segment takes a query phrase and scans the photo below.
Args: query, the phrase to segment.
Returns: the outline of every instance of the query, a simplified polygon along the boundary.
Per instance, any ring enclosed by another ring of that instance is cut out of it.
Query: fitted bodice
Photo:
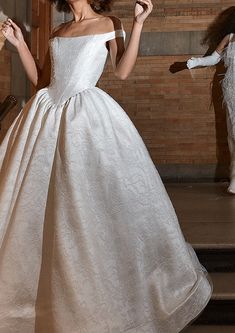
[[[230,41],[228,45],[228,46],[224,52],[223,59],[224,57],[224,63],[227,68],[225,76],[222,83],[224,100],[226,102],[228,114],[228,120],[230,121],[227,121],[228,126],[229,136],[233,137],[234,141],[235,139],[235,41],[233,41],[233,34],[231,34],[230,37]]]
[[[125,37],[125,32],[122,30],[118,30],[107,33],[73,37],[55,37],[50,40],[51,71],[51,81],[47,91],[55,104],[63,104],[70,98],[76,95],[80,92],[90,88],[95,87],[103,71],[108,52],[106,45],[106,42],[117,37]]]
[[[234,91],[235,81],[235,41],[232,41],[233,35],[232,33],[230,36],[230,41],[223,55],[223,57],[224,63],[227,69],[226,72],[223,82],[223,88],[226,89],[230,89],[233,91]]]
[[[226,67],[228,67],[229,70],[231,70],[234,64],[235,60],[235,41],[232,41],[233,35],[232,33],[230,36],[230,41],[227,48],[226,49],[224,53],[224,60]]]

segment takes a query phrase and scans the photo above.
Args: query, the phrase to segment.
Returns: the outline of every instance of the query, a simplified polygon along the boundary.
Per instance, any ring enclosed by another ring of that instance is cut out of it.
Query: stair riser
[[[201,250],[196,250],[197,255],[202,265],[206,268],[208,272],[235,272],[235,250],[210,250],[202,249],[204,250],[199,249]]]
[[[206,308],[195,322],[196,325],[235,325],[235,300],[229,301],[215,300],[211,300],[208,304]]]

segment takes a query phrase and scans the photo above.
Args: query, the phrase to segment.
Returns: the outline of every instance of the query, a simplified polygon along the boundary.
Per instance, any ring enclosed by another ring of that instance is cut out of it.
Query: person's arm
[[[135,13],[134,20],[130,37],[129,42],[125,51],[124,43],[122,38],[117,38],[109,41],[109,47],[111,59],[113,66],[114,70],[114,74],[119,78],[123,80],[127,78],[131,72],[136,62],[137,56],[138,54],[140,38],[144,22],[151,12],[153,7],[151,0],[142,0],[137,2],[136,1],[135,9]]]
[[[46,54],[42,68],[39,70],[38,68],[38,74],[39,72],[37,84],[36,87],[37,90],[48,86],[50,84],[51,74],[51,62],[49,50],[48,50]]]
[[[24,68],[29,79],[33,84],[35,86],[37,86],[38,80],[38,70],[36,64],[32,55],[25,41],[22,33],[20,28],[10,19],[8,18],[3,24],[1,29],[2,33],[7,40],[14,46],[15,46],[18,52]]]
[[[215,65],[221,61],[223,51],[228,44],[229,42],[230,35],[226,35],[228,36],[225,36],[216,49],[211,55],[205,57],[201,57],[195,58],[193,57],[187,61],[187,65],[188,69],[190,69],[201,66],[211,66]]]

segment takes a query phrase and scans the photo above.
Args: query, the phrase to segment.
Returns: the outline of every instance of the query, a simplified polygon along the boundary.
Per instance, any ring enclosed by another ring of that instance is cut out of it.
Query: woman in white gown
[[[211,296],[211,285],[191,246],[185,242],[173,208],[160,178],[141,138],[127,115],[112,98],[95,86],[102,73],[109,49],[116,76],[124,79],[130,74],[136,60],[143,22],[152,10],[151,0],[143,0],[135,5],[135,14],[129,42],[125,51],[123,39],[125,34],[118,19],[103,16],[98,13],[109,1],[101,1],[91,5],[85,0],[55,1],[61,10],[72,10],[75,19],[59,27],[54,33],[50,41],[50,51],[52,62],[50,84],[38,91],[24,107],[9,129],[0,148],[0,296],[0,333],[175,333],[180,331],[203,310]],[[30,79],[36,86],[39,79],[35,64],[19,28],[11,19],[3,25],[3,34],[17,49]]]
[[[187,67],[190,69],[200,66],[212,66],[218,64],[222,59],[227,68],[225,76],[222,82],[223,94],[227,109],[227,121],[228,143],[230,154],[230,183],[228,188],[228,192],[235,195],[235,7],[233,6],[222,12],[209,27],[204,39],[204,43],[206,43],[210,46],[216,45],[216,49],[211,55],[204,57],[192,58],[187,61]]]

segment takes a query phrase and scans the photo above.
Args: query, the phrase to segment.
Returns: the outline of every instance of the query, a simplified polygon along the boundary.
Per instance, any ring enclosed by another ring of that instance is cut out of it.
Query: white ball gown
[[[177,333],[203,310],[211,296],[211,285],[192,248],[185,241],[179,226],[174,210],[159,176],[144,144],[136,129],[122,108],[105,92],[95,86],[103,70],[107,55],[106,41],[125,34],[120,30],[107,33],[74,37],[55,37],[50,42],[52,62],[52,78],[49,86],[38,91],[24,107],[9,129],[0,147],[0,333]]]

